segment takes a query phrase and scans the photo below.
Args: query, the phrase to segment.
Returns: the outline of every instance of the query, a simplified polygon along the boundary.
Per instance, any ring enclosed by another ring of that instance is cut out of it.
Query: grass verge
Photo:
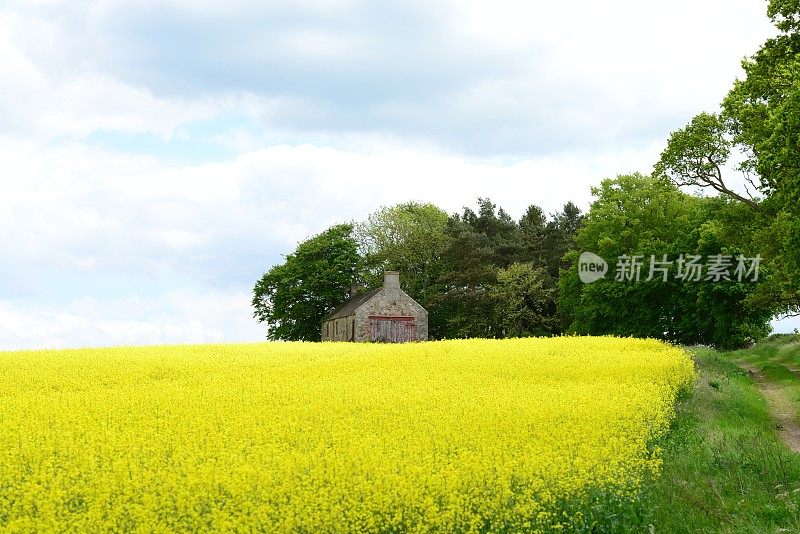
[[[749,349],[734,352],[729,355],[736,361],[745,362],[757,368],[770,383],[780,389],[784,396],[792,402],[797,413],[800,406],[800,335],[793,335],[777,334]]]
[[[800,456],[791,452],[778,441],[766,402],[747,373],[735,365],[730,356],[710,349],[693,349],[699,375],[695,391],[680,403],[673,428],[662,444],[664,465],[661,477],[649,485],[643,496],[643,503],[655,532],[755,532],[800,531]],[[744,357],[741,352],[733,357]]]

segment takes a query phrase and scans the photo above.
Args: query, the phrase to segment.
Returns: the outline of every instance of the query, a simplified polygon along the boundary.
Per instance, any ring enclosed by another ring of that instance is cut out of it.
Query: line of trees
[[[679,343],[737,347],[769,334],[769,320],[779,307],[765,302],[760,292],[773,281],[774,271],[767,263],[761,268],[759,279],[680,280],[672,263],[668,276],[620,282],[613,275],[587,285],[580,280],[577,261],[580,251],[593,251],[613,264],[620,256],[636,254],[645,258],[691,256],[755,257],[761,250],[752,240],[758,224],[747,205],[724,196],[702,197],[686,194],[664,176],[633,174],[605,180],[593,192],[595,200],[586,216],[571,202],[549,217],[538,206],[530,206],[518,221],[487,199],[478,199],[477,208],[449,215],[433,204],[406,203],[380,209],[361,222],[336,225],[300,244],[285,262],[272,268],[255,284],[253,303],[256,317],[267,324],[270,340],[319,340],[321,317],[348,298],[351,284],[358,282],[366,288],[380,287],[383,270],[400,270],[403,288],[429,311],[429,333],[433,339],[475,337],[493,338],[555,335],[564,333],[629,335],[660,338]]]
[[[429,335],[433,338],[493,337],[549,335],[563,331],[556,317],[558,275],[565,264],[564,254],[574,248],[574,240],[583,216],[574,203],[567,203],[562,210],[548,217],[538,206],[530,206],[520,220],[516,221],[488,199],[478,199],[477,211],[466,207],[462,213],[449,215],[435,205],[410,202],[380,209],[361,222],[336,225],[302,243],[282,263],[270,269],[255,285],[253,303],[256,318],[268,325],[268,338],[278,340],[319,340],[321,317],[348,298],[351,284],[360,283],[366,288],[380,287],[384,270],[400,270],[403,289],[429,311]]]

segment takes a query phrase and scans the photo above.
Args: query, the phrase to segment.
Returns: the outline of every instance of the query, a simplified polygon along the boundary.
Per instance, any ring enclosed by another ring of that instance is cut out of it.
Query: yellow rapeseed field
[[[564,514],[564,506],[601,493],[627,499],[645,478],[658,473],[660,458],[654,443],[669,427],[677,392],[694,381],[694,368],[682,350],[653,340],[565,337],[551,339],[467,340],[398,345],[278,343],[16,352],[0,352],[0,529],[15,531],[306,531],[514,531],[569,526],[577,517]]]

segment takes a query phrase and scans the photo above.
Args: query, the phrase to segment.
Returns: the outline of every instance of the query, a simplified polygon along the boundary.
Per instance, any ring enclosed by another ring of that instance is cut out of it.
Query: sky
[[[667,2],[565,0],[561,2],[479,1],[211,0],[3,0],[0,7],[0,349],[44,348],[265,340],[265,327],[252,319],[251,293],[255,280],[304,239],[336,223],[362,219],[381,206],[409,201],[432,202],[452,213],[486,196],[517,218],[533,203],[552,213],[570,200],[587,210],[593,185],[618,174],[651,171],[669,135],[701,111],[713,111],[741,71],[740,62],[774,32],[759,0],[678,0]],[[800,326],[800,320],[778,322],[779,332]]]

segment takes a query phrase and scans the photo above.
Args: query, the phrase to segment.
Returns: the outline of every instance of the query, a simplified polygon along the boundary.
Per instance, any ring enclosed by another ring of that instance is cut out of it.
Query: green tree
[[[452,215],[447,222],[447,245],[442,254],[443,269],[439,281],[440,290],[431,303],[433,309],[429,316],[431,330],[437,337],[452,338],[479,337],[500,337],[502,333],[495,316],[492,289],[497,284],[497,272],[520,260],[523,249],[522,233],[519,226],[502,208],[498,209],[490,199],[478,198],[478,212],[467,207],[459,214]]]
[[[410,296],[425,306],[429,304],[431,293],[436,291],[434,285],[441,272],[440,257],[446,246],[447,240],[446,232],[448,215],[435,205],[411,202],[389,207],[383,207],[368,216],[366,221],[355,225],[355,235],[364,259],[367,272],[368,284],[376,286],[381,283],[383,270],[395,270],[401,272],[401,282],[404,289]]]
[[[285,257],[285,262],[270,269],[255,283],[252,302],[255,318],[267,324],[267,337],[272,340],[292,340],[319,341],[321,337],[321,323],[323,316],[348,298],[350,287],[361,271],[361,260],[351,224],[339,224],[299,244],[295,252]]]
[[[532,204],[517,222],[488,198],[479,198],[477,211],[465,206],[463,213],[451,215],[447,224],[447,245],[442,254],[442,270],[438,292],[432,300],[429,318],[432,332],[438,337],[456,338],[467,337],[498,337],[548,334],[559,332],[559,326],[555,318],[558,269],[565,267],[564,254],[574,248],[575,235],[583,220],[580,210],[571,202],[566,204],[561,212],[555,213],[549,221],[541,208]]]
[[[515,263],[510,266],[497,272],[497,282],[489,291],[494,304],[495,323],[499,328],[498,336],[503,337],[549,336],[557,329],[556,314],[556,289],[551,278],[543,268],[537,268],[529,263]]]
[[[741,206],[724,198],[699,198],[681,192],[676,186],[665,179],[634,174],[603,181],[600,187],[592,190],[596,198],[577,237],[578,250],[596,253],[607,260],[612,271],[616,269],[619,256],[640,256],[642,264],[639,283],[617,281],[613,274],[590,284],[581,284],[577,270],[578,251],[571,254],[572,264],[560,277],[559,313],[571,332],[583,334],[609,334],[659,338],[686,344],[704,343],[724,347],[739,346],[768,333],[771,313],[767,307],[748,305],[747,298],[758,286],[748,281],[683,281],[676,278],[676,259],[682,254],[702,255],[705,261],[710,255],[751,256],[752,251],[733,239],[724,222],[741,215]],[[657,270],[649,281],[650,257],[662,262],[665,254],[673,261],[665,281]]]
[[[549,264],[548,259],[551,252],[548,246],[547,240],[548,236],[548,225],[547,216],[541,208],[535,205],[530,205],[519,221],[519,225],[522,236],[522,253],[525,259],[537,266],[545,267]]]
[[[560,270],[568,268],[570,263],[564,259],[566,253],[575,249],[575,241],[577,234],[583,223],[585,216],[577,206],[570,201],[565,204],[561,211],[552,214],[552,218],[547,224],[543,242],[544,246],[546,264],[549,273],[554,279],[558,278]]]
[[[754,55],[742,62],[746,78],[736,81],[722,104],[723,113],[734,142],[747,156],[743,168],[757,172],[765,193],[775,192],[784,197],[782,201],[799,200],[798,172],[800,168],[800,30],[797,21],[800,16],[798,2],[794,0],[770,0],[768,7],[768,15],[779,30],[778,35],[767,40]]]
[[[742,169],[757,175],[762,193],[766,195],[765,211],[760,221],[763,230],[754,236],[762,243],[772,276],[757,297],[762,301],[771,300],[779,313],[800,313],[800,24],[800,4],[795,0],[771,0],[768,5],[768,15],[779,30],[778,35],[767,40],[753,56],[742,62],[746,78],[737,81],[722,103],[723,115],[726,119],[734,142],[746,155]]]
[[[464,215],[455,214],[449,218],[447,228],[448,243],[442,254],[442,273],[438,281],[441,291],[433,297],[429,314],[429,327],[432,335],[438,338],[493,337],[493,324],[492,303],[488,294],[489,289],[496,280],[496,268],[493,262],[494,254],[489,236],[475,228],[476,215],[469,208],[465,208]]]
[[[752,208],[752,243],[759,246],[770,276],[749,299],[755,306],[771,303],[774,312],[791,314],[800,312],[800,23],[800,3],[796,0],[771,0],[768,4],[767,14],[780,32],[767,40],[754,55],[742,62],[745,78],[736,81],[722,103],[722,114],[716,115],[700,113],[688,126],[672,134],[655,172],[671,177],[675,183],[709,187]],[[758,193],[761,198],[741,195],[728,186],[722,170],[733,148],[745,156],[739,167],[752,194]]]
[[[655,174],[665,176],[678,186],[690,186],[700,189],[709,188],[742,202],[755,209],[760,208],[756,200],[741,195],[726,184],[722,169],[729,159],[732,143],[728,137],[726,127],[721,117],[713,114],[701,113],[693,118],[691,122],[682,129],[672,133],[658,163],[655,167]]]

